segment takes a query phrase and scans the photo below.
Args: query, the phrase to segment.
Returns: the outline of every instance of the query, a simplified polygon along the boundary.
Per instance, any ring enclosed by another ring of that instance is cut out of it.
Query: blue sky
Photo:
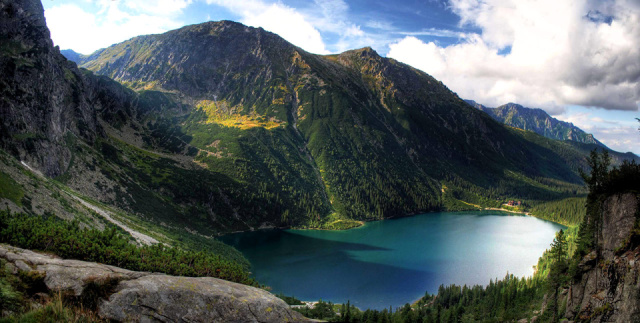
[[[574,123],[615,150],[640,153],[640,135],[636,118],[640,116],[640,3],[636,0],[416,0],[379,1],[353,0],[243,0],[44,0],[45,14],[54,42],[63,49],[70,48],[85,54],[138,35],[163,32],[183,26],[213,20],[233,20],[274,32],[296,45],[312,53],[327,54],[369,46],[382,55],[407,63],[434,76],[463,98],[472,99],[490,107],[512,102],[544,109],[556,118]]]

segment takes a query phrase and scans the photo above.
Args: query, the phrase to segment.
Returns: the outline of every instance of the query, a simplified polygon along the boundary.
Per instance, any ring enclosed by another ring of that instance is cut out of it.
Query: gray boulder
[[[137,272],[107,265],[75,260],[66,260],[58,258],[54,256],[39,253],[6,245],[0,245],[0,257],[6,260],[8,264],[15,272],[19,271],[28,272],[33,276],[37,275],[41,276],[48,290],[56,292],[61,292],[66,295],[81,296],[89,284],[94,283],[102,284],[111,281],[117,281],[134,279],[150,274],[143,272]]]
[[[168,276],[164,275],[149,275],[139,279],[124,281],[118,287],[116,292],[100,305],[100,315],[105,318],[120,321],[132,321],[194,322],[292,322],[304,320],[297,312],[293,312],[282,300],[276,298],[271,294],[263,290],[230,282],[208,277],[197,278]]]
[[[209,277],[180,277],[144,272],[138,272],[101,264],[75,260],[65,260],[53,256],[0,244],[0,258],[7,260],[6,267],[15,273],[22,272],[41,279],[50,293],[60,292],[65,295],[81,299],[96,298],[98,316],[108,320],[132,322],[303,322],[309,320],[289,308],[284,301],[261,289]]]

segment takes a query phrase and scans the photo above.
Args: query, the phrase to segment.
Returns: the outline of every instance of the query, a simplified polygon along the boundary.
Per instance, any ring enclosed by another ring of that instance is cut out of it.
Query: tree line
[[[74,259],[102,263],[136,271],[145,271],[165,273],[170,275],[199,277],[203,276],[214,277],[248,285],[258,286],[257,282],[251,277],[248,271],[244,266],[210,251],[193,251],[169,247],[163,244],[138,246],[131,241],[131,237],[112,226],[102,231],[95,229],[84,229],[80,227],[78,221],[65,221],[51,214],[43,216],[20,213],[13,213],[7,209],[0,211],[0,242],[22,248],[47,252],[55,254],[63,258]]]

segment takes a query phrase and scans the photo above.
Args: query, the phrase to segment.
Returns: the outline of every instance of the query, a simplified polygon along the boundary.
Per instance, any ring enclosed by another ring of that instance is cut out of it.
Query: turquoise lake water
[[[360,228],[344,231],[288,230],[271,230],[240,233],[224,236],[222,240],[240,250],[252,264],[252,271],[259,282],[271,287],[273,293],[281,293],[308,301],[324,300],[339,303],[349,301],[361,309],[371,309],[395,308],[419,299],[426,292],[435,293],[441,284],[488,284],[490,279],[503,278],[508,272],[520,277],[531,275],[538,259],[549,246],[555,235],[563,226],[528,216],[508,214],[492,211],[477,212],[431,213],[398,219],[370,222]]]

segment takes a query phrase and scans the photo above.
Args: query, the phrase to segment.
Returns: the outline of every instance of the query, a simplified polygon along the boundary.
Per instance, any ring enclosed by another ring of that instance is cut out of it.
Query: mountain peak
[[[509,107],[522,108],[523,108],[523,106],[519,104],[511,102],[508,103],[503,106]]]
[[[345,66],[357,69],[363,69],[368,70],[372,69],[376,70],[384,64],[387,59],[379,55],[375,50],[370,47],[366,47],[358,49],[350,50],[341,53],[336,56],[339,63]]]
[[[372,47],[368,46],[358,49],[353,50],[357,52],[358,52],[375,53],[377,56],[377,53]]]
[[[342,53],[339,55],[359,55],[360,57],[381,58],[381,57],[372,47],[368,46],[359,49],[349,50]]]
[[[265,29],[246,26],[240,23],[228,20],[223,20],[219,21],[210,21],[186,26],[176,30],[170,31],[167,33],[191,33],[208,32],[213,35],[217,35],[224,32],[228,33],[231,32],[264,32]]]

